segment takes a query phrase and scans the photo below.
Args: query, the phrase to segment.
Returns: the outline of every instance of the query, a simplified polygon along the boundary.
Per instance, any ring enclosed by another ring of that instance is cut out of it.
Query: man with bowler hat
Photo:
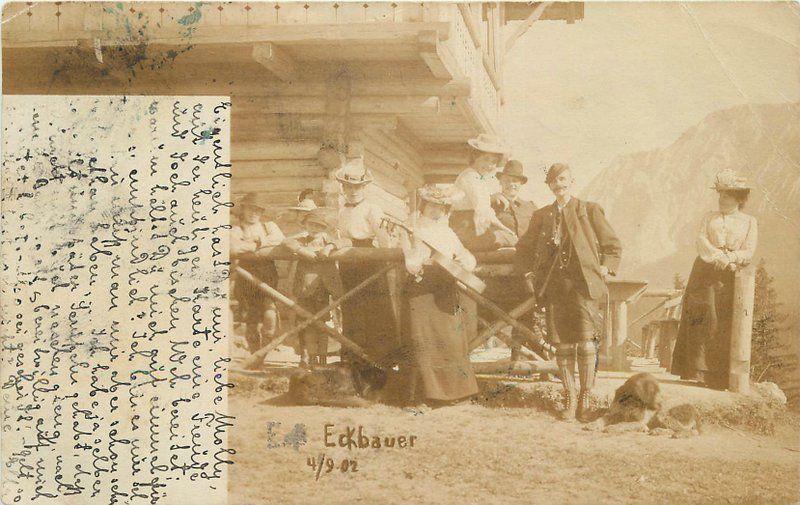
[[[500,183],[501,191],[491,195],[491,205],[501,223],[515,233],[514,242],[526,233],[532,216],[537,207],[533,202],[521,198],[519,194],[522,187],[527,183],[528,179],[524,174],[522,163],[516,160],[509,160],[504,166],[503,170],[494,174]],[[487,289],[485,295],[491,299],[507,312],[522,303],[529,297],[522,278],[516,275],[493,276],[486,279]],[[520,347],[516,344],[511,347],[511,361],[520,359],[519,353]],[[533,318],[530,312],[523,319],[529,326],[533,325]],[[481,317],[488,318],[494,317],[484,310]],[[524,338],[515,328],[514,333],[519,340]]]
[[[563,381],[566,406],[562,417],[567,420],[577,419],[588,422],[590,393],[595,380],[597,344],[594,336],[598,322],[598,301],[607,291],[605,283],[608,276],[616,274],[621,259],[621,244],[599,205],[570,196],[574,181],[570,168],[564,164],[554,164],[547,171],[546,182],[555,196],[554,203],[534,212],[529,228],[519,240],[515,257],[516,272],[525,275],[527,287],[546,308],[551,341],[556,349],[556,360]],[[576,357],[579,371],[580,393],[576,400],[574,377]]]

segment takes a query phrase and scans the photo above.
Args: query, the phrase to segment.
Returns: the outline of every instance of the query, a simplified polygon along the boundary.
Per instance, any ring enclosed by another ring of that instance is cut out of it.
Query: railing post
[[[752,264],[737,271],[735,275],[730,354],[729,391],[748,394],[750,384],[749,380],[750,366],[755,284],[755,269]]]
[[[627,369],[627,362],[624,347],[625,342],[627,339],[627,302],[624,300],[613,301],[612,308],[612,339],[611,356],[613,369],[619,371]]]

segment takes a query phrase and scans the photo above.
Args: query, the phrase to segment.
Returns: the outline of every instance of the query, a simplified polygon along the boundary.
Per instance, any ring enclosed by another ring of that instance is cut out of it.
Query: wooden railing
[[[472,107],[477,108],[483,120],[495,125],[499,118],[500,106],[499,91],[500,87],[499,78],[494,71],[494,62],[492,56],[488,53],[485,38],[487,24],[476,20],[467,7],[454,4],[447,4],[447,11],[442,11],[440,20],[451,22],[451,32],[445,46],[451,52],[463,75],[469,79],[471,86],[470,98]]]
[[[12,33],[31,31],[72,31],[115,29],[123,14],[132,27],[159,25],[163,27],[180,25],[211,26],[249,26],[286,24],[291,25],[412,22],[423,22],[436,15],[437,6],[413,2],[246,2],[19,2],[3,6],[4,33]]]

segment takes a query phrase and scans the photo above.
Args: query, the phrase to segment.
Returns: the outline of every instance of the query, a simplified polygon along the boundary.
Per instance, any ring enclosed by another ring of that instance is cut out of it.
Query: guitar
[[[433,245],[421,238],[416,237],[432,250],[432,254],[431,259],[438,265],[444,269],[458,281],[462,283],[478,293],[482,293],[486,288],[486,284],[478,277],[466,269],[452,258],[436,249]],[[394,225],[402,228],[407,231],[410,235],[414,235],[413,229],[401,223],[395,222]]]

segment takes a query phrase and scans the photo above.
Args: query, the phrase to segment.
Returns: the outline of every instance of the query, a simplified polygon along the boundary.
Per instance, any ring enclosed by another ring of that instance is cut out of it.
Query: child
[[[302,232],[284,241],[284,245],[301,257],[297,264],[294,280],[293,292],[299,305],[313,314],[325,308],[330,302],[330,297],[339,293],[338,278],[334,263],[313,262],[317,258],[329,255],[336,247],[330,233],[325,208],[318,208],[308,212],[301,217]],[[328,340],[326,334],[312,326],[307,328],[299,335],[301,356],[301,366],[325,365],[327,361],[327,352]]]
[[[231,256],[233,260],[238,260],[238,264],[257,278],[273,287],[277,285],[278,276],[274,261],[264,260],[263,255],[273,247],[279,245],[285,238],[279,227],[271,221],[264,223],[262,219],[266,209],[257,203],[255,194],[247,193],[235,207],[239,223],[231,227]],[[240,278],[235,281],[233,297],[238,300],[244,313],[246,325],[246,339],[249,351],[254,353],[274,338],[277,329],[278,315],[274,300],[260,291],[254,285]]]

